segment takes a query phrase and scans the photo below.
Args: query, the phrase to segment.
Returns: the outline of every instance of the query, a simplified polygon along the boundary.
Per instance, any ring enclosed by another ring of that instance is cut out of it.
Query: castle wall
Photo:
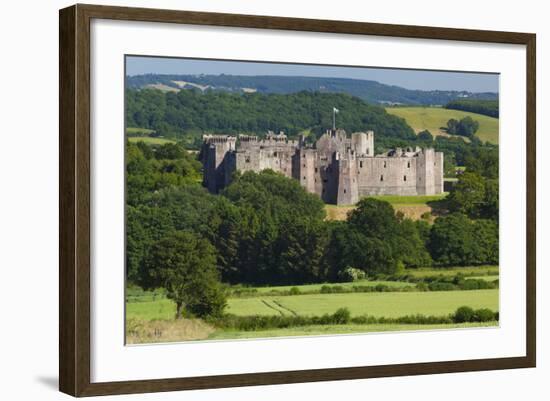
[[[417,157],[362,157],[357,159],[357,172],[358,190],[359,196],[378,195],[416,195],[417,191],[416,187],[417,161]]]

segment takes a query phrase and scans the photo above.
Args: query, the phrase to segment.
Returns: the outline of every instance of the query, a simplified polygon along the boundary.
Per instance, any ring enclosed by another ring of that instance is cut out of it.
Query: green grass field
[[[357,285],[375,286],[381,284],[393,287],[415,286],[415,284],[401,281],[376,281],[362,280],[352,283],[310,284],[295,286],[249,287],[234,286],[233,290],[244,289],[258,291],[243,297],[229,297],[226,312],[239,316],[319,316],[333,313],[340,308],[344,307],[348,308],[352,316],[367,315],[377,317],[395,318],[407,315],[445,316],[454,313],[459,306],[469,306],[475,309],[488,308],[494,311],[499,311],[499,289],[460,291],[364,292],[317,294],[305,294],[311,291],[319,291],[323,285],[350,287]],[[214,339],[263,338],[270,337],[343,334],[408,330],[429,330],[459,328],[497,326],[498,322],[458,324],[370,324],[314,325],[254,331],[239,331],[217,328],[199,319],[174,320],[175,312],[175,303],[165,297],[163,291],[144,291],[137,287],[129,287],[126,292],[127,301],[126,305],[127,343],[146,343]],[[438,276],[454,276],[459,272],[468,277],[492,281],[498,279],[499,270],[498,266],[408,269],[404,272],[417,277]],[[298,288],[304,295],[272,295],[270,291],[287,291],[294,287]]]
[[[417,132],[427,129],[434,135],[449,135],[440,128],[445,127],[448,120],[452,118],[459,119],[469,116],[478,121],[480,126],[476,135],[483,141],[488,141],[495,144],[499,143],[499,119],[465,111],[447,109],[439,107],[390,107],[385,110],[391,114],[404,118],[409,125]]]
[[[237,315],[297,315],[314,315],[331,314],[342,307],[348,307],[352,316],[367,315],[379,317],[398,317],[406,315],[422,314],[439,316],[452,313],[460,306],[467,305],[473,308],[487,308],[498,311],[498,290],[475,290],[473,291],[412,292],[351,293],[339,294],[320,294],[289,296],[234,299],[229,299],[227,312]]]
[[[153,137],[144,136],[141,136],[137,137],[128,137],[128,141],[131,142],[136,143],[141,141],[147,143],[145,144],[154,145],[162,145],[168,143],[175,143],[175,141],[170,139]]]
[[[348,307],[353,316],[366,314],[379,317],[397,317],[416,314],[435,315],[439,316],[452,313],[460,306],[466,305],[476,308],[487,308],[498,311],[498,290],[475,290],[471,291],[415,292],[388,292],[329,294],[319,294],[288,296],[262,296],[250,298],[229,298],[227,312],[240,316],[253,315],[318,315],[334,313],[338,308]],[[135,302],[127,302],[126,315],[127,319],[153,320],[158,319],[173,319],[175,312],[175,304],[166,298],[153,301]]]
[[[384,195],[370,196],[368,197],[388,202],[394,206],[405,205],[427,205],[428,202],[437,201],[444,199],[449,193],[443,193],[438,195],[424,195],[406,196],[388,195]]]

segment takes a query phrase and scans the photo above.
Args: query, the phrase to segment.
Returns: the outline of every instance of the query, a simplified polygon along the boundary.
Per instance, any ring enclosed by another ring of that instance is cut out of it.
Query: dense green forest
[[[343,94],[301,92],[289,95],[267,94],[236,94],[221,92],[208,92],[202,93],[197,91],[163,92],[156,90],[126,90],[126,126],[153,129],[160,136],[185,140],[187,144],[198,146],[202,132],[221,132],[230,134],[249,133],[263,136],[268,130],[283,131],[292,138],[303,132],[312,132],[316,137],[332,126],[332,108],[337,107],[340,111],[337,117],[337,126],[351,132],[371,129],[375,131],[378,138],[388,137],[406,139],[415,139],[414,131],[400,118],[389,114],[381,107],[369,105],[358,98]]]
[[[292,76],[261,76],[217,75],[171,75],[145,74],[147,75],[127,76],[126,81],[127,88],[138,89],[145,88],[149,85],[162,84],[177,90],[182,89],[181,82],[189,83],[183,86],[184,90],[196,88],[193,84],[199,85],[206,90],[210,90],[241,93],[245,91],[255,90],[259,93],[286,94],[296,93],[302,91],[330,93],[346,93],[360,98],[365,101],[376,104],[439,105],[444,105],[453,100],[465,95],[469,98],[493,100],[498,98],[498,94],[489,92],[483,93],[475,93],[464,91],[449,91],[439,90],[427,91],[407,89],[393,85],[388,85],[370,80],[339,78]]]
[[[423,220],[413,221],[396,212],[389,203],[371,198],[362,199],[344,222],[326,221],[324,205],[317,195],[308,193],[295,181],[268,170],[258,173],[238,174],[230,185],[219,195],[211,195],[200,184],[200,163],[179,144],[168,144],[154,147],[141,142],[127,144],[127,270],[129,282],[139,284],[146,288],[162,281],[163,273],[153,267],[165,256],[164,245],[176,248],[178,243],[190,242],[188,234],[192,234],[191,253],[195,249],[207,249],[212,258],[211,266],[203,268],[211,275],[201,278],[205,291],[215,288],[214,267],[223,282],[259,284],[293,284],[338,281],[349,267],[359,269],[370,275],[394,273],[405,267],[498,264],[498,151],[488,147],[471,145],[463,155],[467,172],[459,176],[457,184],[443,205],[450,213],[436,219],[433,225]]]
[[[448,103],[444,108],[466,111],[480,114],[485,115],[492,117],[499,118],[499,103],[498,99],[496,100],[469,99],[458,99],[460,100],[455,100]]]

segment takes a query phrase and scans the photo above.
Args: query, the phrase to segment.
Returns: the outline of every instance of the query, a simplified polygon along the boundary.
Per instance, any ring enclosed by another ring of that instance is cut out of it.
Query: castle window
[[[306,166],[306,164],[303,164],[304,169]]]
[[[363,168],[363,161],[360,161],[360,168]]]
[[[346,193],[346,189],[344,189],[344,193]]]
[[[276,157],[277,156],[277,152],[274,152],[274,156]]]
[[[315,173],[317,173],[318,172],[318,168],[315,168]]]
[[[405,174],[404,179],[404,181],[407,181],[407,178]]]
[[[388,167],[387,166],[387,162],[385,160],[384,162],[384,168]]]
[[[304,175],[303,179],[306,180],[306,177]]]
[[[407,164],[407,168],[410,168],[410,161],[408,161]]]
[[[246,163],[250,163],[250,157],[246,157],[245,160]]]
[[[384,181],[384,178],[382,174],[380,177],[380,181]]]

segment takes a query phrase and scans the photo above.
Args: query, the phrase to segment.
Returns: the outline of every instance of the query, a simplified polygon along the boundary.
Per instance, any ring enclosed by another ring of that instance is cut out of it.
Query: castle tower
[[[431,195],[436,194],[435,181],[434,173],[435,151],[431,148],[427,148],[418,154],[416,171],[417,169],[417,183],[416,183],[418,195]]]
[[[336,204],[341,205],[348,205],[357,203],[359,199],[356,172],[357,168],[355,155],[350,151],[343,157],[338,152],[336,155],[335,166],[337,170],[337,185]]]
[[[373,131],[369,131],[363,132],[352,133],[351,138],[351,146],[352,150],[354,150],[356,154],[362,156],[364,155],[369,156],[374,156],[374,135]]]
[[[236,145],[236,137],[221,135],[203,135],[203,146],[201,150],[201,156],[203,163],[203,185],[212,193],[218,193],[228,182],[234,168],[234,164],[231,160],[230,152],[235,151]]]

